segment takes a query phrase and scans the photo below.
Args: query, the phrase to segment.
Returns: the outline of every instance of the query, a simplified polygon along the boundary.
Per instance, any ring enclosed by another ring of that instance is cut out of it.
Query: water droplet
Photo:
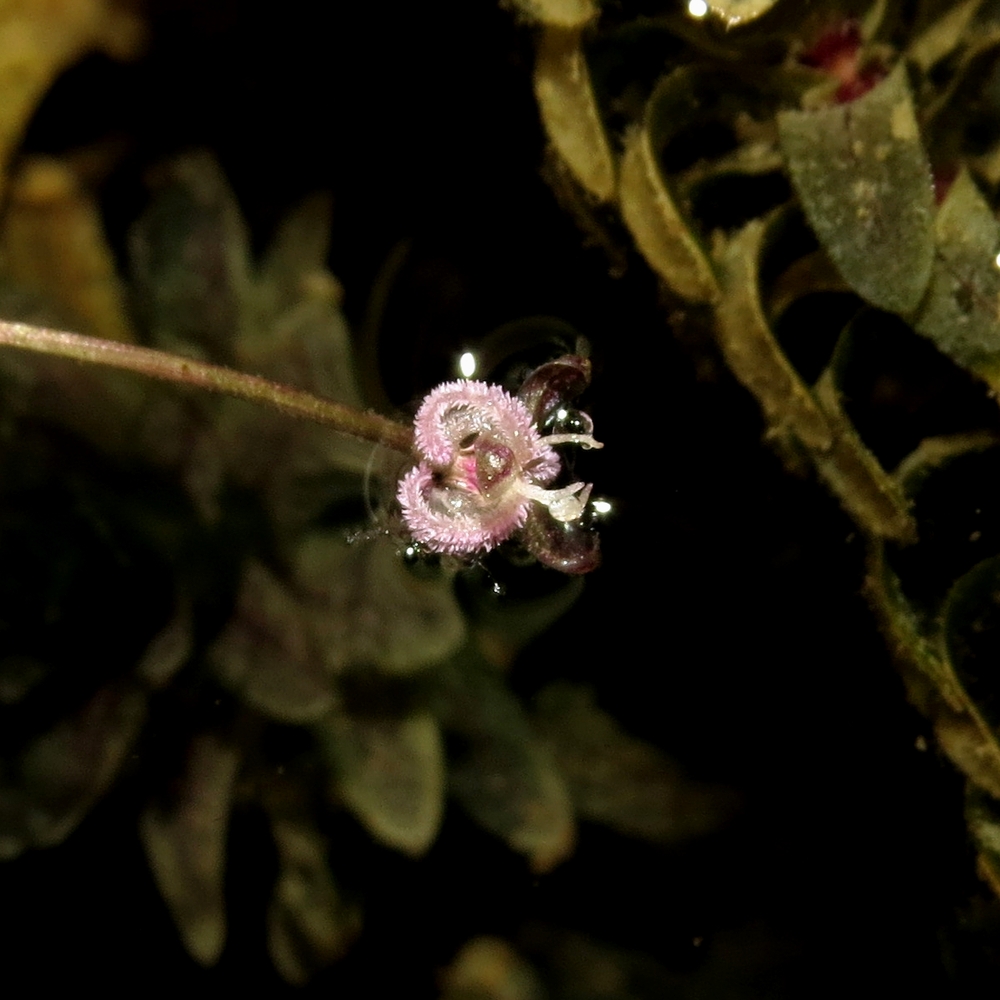
[[[561,404],[544,417],[540,428],[542,435],[563,434],[593,434],[593,422],[587,413]]]
[[[475,355],[471,352],[464,352],[460,357],[458,363],[459,372],[463,378],[470,378],[476,373],[478,365]]]
[[[415,541],[407,544],[399,553],[404,566],[409,571],[418,579],[433,579],[440,573],[440,556],[436,553],[430,551],[420,543]]]

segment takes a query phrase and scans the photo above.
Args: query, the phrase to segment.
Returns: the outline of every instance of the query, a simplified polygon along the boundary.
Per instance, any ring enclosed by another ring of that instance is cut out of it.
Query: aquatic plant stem
[[[0,347],[7,346],[133,372],[156,379],[199,388],[269,406],[291,416],[316,422],[344,434],[381,445],[409,456],[412,452],[413,435],[410,427],[372,412],[363,412],[292,387],[216,365],[148,348],[20,323],[0,321]]]

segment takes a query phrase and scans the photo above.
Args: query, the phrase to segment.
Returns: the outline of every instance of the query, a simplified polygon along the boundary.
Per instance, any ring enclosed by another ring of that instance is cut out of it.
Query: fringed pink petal
[[[485,432],[513,448],[519,464],[523,466],[535,458],[542,441],[524,404],[497,386],[474,380],[459,380],[439,385],[425,398],[415,417],[415,444],[420,455],[437,468],[444,468],[450,465],[456,453],[469,440]]]
[[[494,505],[484,506],[478,498],[459,489],[437,484],[433,470],[425,463],[421,463],[408,472],[400,482],[397,496],[402,509],[403,518],[412,537],[432,551],[457,555],[469,555],[490,550],[508,538],[524,524],[529,500],[512,490]]]

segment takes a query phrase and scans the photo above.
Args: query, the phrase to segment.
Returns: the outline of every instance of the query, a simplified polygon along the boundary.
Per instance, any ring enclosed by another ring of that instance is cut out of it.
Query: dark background
[[[102,193],[115,246],[144,203],[143,169],[172,152],[203,145],[217,153],[261,248],[284,212],[312,189],[332,190],[335,208],[330,267],[344,285],[348,318],[360,330],[377,275],[400,240],[410,246],[384,317],[383,366],[394,404],[404,406],[450,373],[455,353],[509,320],[541,313],[566,319],[592,341],[596,373],[590,406],[605,449],[591,468],[621,513],[603,536],[605,561],[573,611],[526,651],[512,679],[525,698],[555,676],[589,681],[624,726],[675,755],[691,775],[737,788],[746,805],[727,830],[667,852],[584,825],[576,857],[542,879],[453,808],[429,858],[417,863],[370,845],[360,831],[343,847],[348,879],[366,888],[366,930],[352,954],[309,987],[315,995],[433,997],[436,971],[475,933],[517,935],[534,920],[649,953],[671,971],[696,977],[712,964],[731,971],[732,997],[831,996],[862,987],[911,996],[985,996],[990,952],[973,927],[980,887],[962,824],[962,783],[934,749],[916,749],[928,727],[909,706],[862,597],[863,543],[821,485],[788,477],[763,443],[757,407],[720,367],[677,346],[657,284],[637,257],[615,278],[603,250],[589,247],[539,175],[544,144],[530,87],[531,29],[486,0],[372,4],[190,2],[151,3],[151,44],[143,60],[127,67],[94,56],[67,74],[49,95],[28,132],[27,149],[57,152],[116,133],[128,138],[128,154]],[[6,990],[99,986],[112,993],[182,988],[190,994],[251,987],[270,996],[289,993],[268,964],[262,919],[275,862],[264,829],[252,816],[238,816],[231,831],[229,944],[218,968],[204,972],[186,957],[146,867],[134,826],[142,789],[126,780],[62,847],[0,867],[0,938]]]

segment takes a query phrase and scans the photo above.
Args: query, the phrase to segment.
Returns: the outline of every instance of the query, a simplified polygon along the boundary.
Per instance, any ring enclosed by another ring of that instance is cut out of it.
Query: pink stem
[[[341,433],[385,446],[409,456],[412,452],[413,434],[409,427],[372,412],[362,412],[341,404],[320,398],[302,390],[219,366],[148,348],[66,332],[46,329],[25,324],[0,321],[0,346],[8,346],[134,372],[156,379],[192,386],[270,406],[290,415],[328,426]]]

